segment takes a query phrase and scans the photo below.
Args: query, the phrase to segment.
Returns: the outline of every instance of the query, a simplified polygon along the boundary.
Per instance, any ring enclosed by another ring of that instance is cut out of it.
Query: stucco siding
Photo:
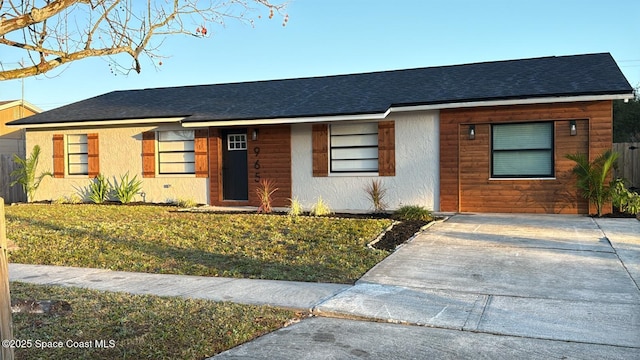
[[[326,177],[313,177],[312,160],[312,124],[297,124],[292,126],[292,195],[298,199],[306,209],[310,208],[319,196],[335,211],[345,211],[349,210],[366,211],[373,209],[364,188],[373,180],[381,179],[387,191],[386,199],[389,209],[395,209],[403,205],[421,205],[433,210],[439,210],[439,121],[437,112],[416,112],[412,113],[397,113],[385,120],[395,121],[395,154],[396,176],[382,176],[353,174],[345,175],[330,174]]]
[[[52,139],[54,134],[78,134],[97,133],[99,144],[99,159],[100,173],[113,182],[114,178],[119,181],[120,176],[128,172],[131,178],[135,175],[143,181],[142,188],[144,198],[140,195],[136,196],[134,201],[142,201],[158,203],[162,203],[178,199],[187,199],[202,203],[208,203],[208,178],[197,178],[193,175],[175,176],[158,175],[154,178],[142,178],[142,133],[146,131],[161,130],[180,130],[180,126],[156,126],[115,128],[63,129],[41,131],[29,130],[26,135],[26,147],[29,153],[34,145],[38,144],[42,148],[38,168],[38,174],[42,171],[53,171],[53,150]],[[35,201],[44,200],[55,200],[76,195],[82,196],[83,190],[87,188],[91,180],[86,176],[70,176],[66,175],[65,178],[54,178],[48,177],[44,179],[35,195]]]

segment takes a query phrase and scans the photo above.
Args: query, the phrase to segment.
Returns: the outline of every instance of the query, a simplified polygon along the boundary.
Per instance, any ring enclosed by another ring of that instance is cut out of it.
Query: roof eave
[[[421,111],[422,110],[438,110],[462,108],[496,106],[522,105],[555,103],[599,101],[608,100],[627,100],[635,98],[633,92],[623,93],[588,95],[538,97],[505,99],[489,100],[467,101],[417,105],[403,105],[393,106],[390,108],[391,112]]]
[[[154,118],[132,119],[95,120],[89,121],[54,122],[49,123],[29,124],[15,124],[15,122],[6,124],[8,127],[12,127],[30,129],[58,128],[67,127],[85,127],[98,126],[139,125],[165,123],[179,123],[186,117],[169,117],[165,118]]]
[[[0,105],[0,110],[4,110],[15,106],[19,106],[21,105],[27,109],[35,113],[40,113],[44,111],[40,108],[26,101],[22,100],[15,100],[4,104]]]
[[[205,127],[240,126],[263,125],[330,122],[341,121],[376,120],[380,120],[385,119],[391,112],[425,111],[476,107],[499,106],[555,103],[566,102],[580,102],[610,100],[622,100],[635,98],[633,92],[632,93],[567,96],[561,96],[492,100],[485,100],[473,101],[440,103],[417,105],[406,105],[390,106],[385,112],[353,115],[339,115],[296,117],[281,118],[221,120],[192,121],[194,122],[184,121],[181,126],[188,128]]]

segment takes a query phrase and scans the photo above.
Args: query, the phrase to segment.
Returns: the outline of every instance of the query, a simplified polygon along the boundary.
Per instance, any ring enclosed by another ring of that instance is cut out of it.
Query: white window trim
[[[70,174],[69,169],[69,152],[68,145],[69,147],[68,135],[85,135],[87,138],[87,146],[88,148],[88,134],[84,133],[65,134],[63,137],[64,151],[64,178],[87,178],[88,174],[88,170],[86,174]],[[87,149],[87,170],[89,166],[89,154]]]
[[[380,177],[379,172],[331,172],[330,174],[329,172],[329,177]]]
[[[227,134],[227,151],[246,151],[248,148],[248,143],[247,134],[245,133],[229,133],[231,134]],[[237,140],[230,141],[231,136],[240,136],[244,138],[244,140],[236,141]],[[235,146],[235,144],[240,144],[244,143],[244,148],[231,148],[231,147],[232,142]]]

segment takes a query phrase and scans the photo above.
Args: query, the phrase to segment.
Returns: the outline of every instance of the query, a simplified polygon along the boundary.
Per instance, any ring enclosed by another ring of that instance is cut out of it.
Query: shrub
[[[195,200],[191,199],[178,199],[174,201],[171,202],[173,203],[177,206],[181,208],[190,208],[198,206],[198,204]]]
[[[316,216],[323,216],[330,215],[332,212],[331,208],[329,207],[327,203],[326,204],[322,198],[323,197],[318,197],[317,201],[316,202],[313,206],[311,210],[310,214]]]
[[[114,185],[113,187],[115,196],[121,203],[126,204],[130,203],[135,195],[141,191],[142,187],[142,181],[137,179],[137,175],[130,179],[129,178],[128,171],[125,175],[120,177],[120,182],[118,183],[114,181]]]
[[[606,181],[614,166],[619,154],[610,150],[609,149],[591,162],[588,159],[588,155],[578,153],[565,155],[566,158],[571,160],[577,163],[571,171],[577,176],[577,186],[583,197],[596,206],[597,214],[598,217],[602,216],[602,208],[607,201],[611,200],[613,192],[613,181],[608,183]]]
[[[258,213],[272,213],[272,195],[279,189],[275,187],[275,182],[269,179],[262,179],[259,184],[258,188],[256,190],[261,206],[258,209]]]
[[[408,206],[403,206],[394,212],[393,217],[395,220],[402,221],[410,221],[419,220],[429,222],[433,220],[433,216],[431,211],[421,206],[415,205],[406,205]]]
[[[55,199],[52,203],[59,204],[79,204],[83,202],[82,198],[76,194],[73,194],[69,196],[65,196]]]
[[[640,213],[640,194],[631,191],[626,188],[625,183],[623,179],[615,179],[612,183],[613,190],[612,193],[612,201],[614,206],[616,206],[621,213],[637,214]]]
[[[97,204],[103,203],[104,201],[108,200],[110,191],[110,186],[107,180],[102,174],[98,174],[95,179],[93,179],[89,186],[89,199],[93,202]]]
[[[40,151],[41,151],[39,145],[35,145],[30,155],[24,159],[15,154],[13,156],[13,161],[19,166],[9,174],[10,176],[16,179],[9,185],[14,187],[17,183],[21,185],[27,197],[28,202],[33,200],[35,193],[44,177],[47,176],[54,176],[51,172],[46,171],[41,173],[36,177],[36,171],[39,159]]]
[[[383,212],[387,207],[385,200],[387,190],[384,186],[382,180],[379,179],[375,179],[369,184],[365,187],[365,191],[373,205],[374,212]]]
[[[290,201],[290,208],[288,212],[288,215],[292,218],[296,218],[302,214],[303,213],[303,209],[301,204],[297,198],[292,198],[294,199],[289,199]]]

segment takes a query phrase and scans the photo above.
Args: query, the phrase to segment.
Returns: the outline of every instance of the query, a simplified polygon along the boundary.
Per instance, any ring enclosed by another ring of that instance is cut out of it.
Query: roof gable
[[[633,90],[609,53],[490,62],[343,75],[264,81],[118,91],[112,92],[55,109],[20,120],[14,121],[12,125],[30,125],[123,119],[184,118],[183,122],[292,118],[383,113],[391,107],[503,100],[599,95],[632,94]]]

